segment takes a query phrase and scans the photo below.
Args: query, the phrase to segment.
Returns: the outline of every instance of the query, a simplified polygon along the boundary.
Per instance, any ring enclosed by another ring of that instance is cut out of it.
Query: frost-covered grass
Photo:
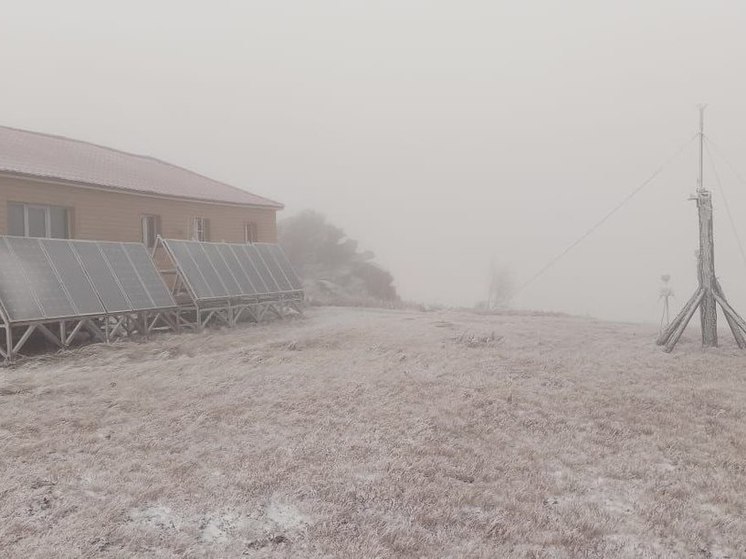
[[[63,355],[32,360],[0,374],[0,557],[19,557],[735,557],[746,557],[746,357],[731,346],[703,353],[691,332],[671,356],[654,347],[654,328],[558,316],[482,315],[454,311],[422,312],[323,308],[310,310],[304,319],[206,333],[162,336],[150,342],[91,346]]]

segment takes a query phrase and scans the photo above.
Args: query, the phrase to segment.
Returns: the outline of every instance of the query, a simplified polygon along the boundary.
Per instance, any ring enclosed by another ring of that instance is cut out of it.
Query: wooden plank
[[[715,293],[714,295],[717,301],[720,305],[726,315],[730,317],[737,326],[746,334],[746,321],[740,316],[720,294]]]
[[[677,328],[679,324],[689,312],[691,306],[695,304],[702,290],[698,289],[670,324],[661,334],[657,340],[657,345],[666,345]]]
[[[727,322],[737,344],[740,349],[746,349],[746,338],[744,338],[744,333],[739,325],[738,321],[739,317],[728,303],[721,285],[716,278],[716,299],[723,311]],[[730,311],[725,308],[723,301],[729,307]],[[719,299],[722,299],[722,303]]]
[[[687,311],[680,321],[677,322],[677,326],[670,338],[665,345],[664,349],[668,354],[673,350],[686,328],[694,313],[702,302],[705,296],[705,290],[699,290],[693,305],[687,305]]]

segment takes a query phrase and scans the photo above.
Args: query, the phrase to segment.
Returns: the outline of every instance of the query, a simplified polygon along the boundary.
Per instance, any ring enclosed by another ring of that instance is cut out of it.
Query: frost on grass
[[[746,408],[746,378],[742,353],[731,347],[702,352],[693,332],[671,356],[654,346],[655,328],[557,316],[313,308],[306,319],[155,338],[151,343],[89,346],[67,354],[30,361],[0,373],[0,557],[678,557],[746,557]]]
[[[292,504],[277,497],[273,497],[261,507],[255,510],[212,511],[192,516],[180,515],[168,506],[154,504],[130,510],[129,520],[146,532],[157,533],[159,538],[170,537],[169,533],[178,532],[187,537],[191,534],[198,534],[199,543],[208,546],[217,546],[242,545],[248,549],[262,548],[269,545],[286,543],[298,538],[304,529],[312,524],[312,519]]]

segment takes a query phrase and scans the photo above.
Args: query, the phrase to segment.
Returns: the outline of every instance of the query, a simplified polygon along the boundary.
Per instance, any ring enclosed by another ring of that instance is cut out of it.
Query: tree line
[[[381,304],[390,305],[400,301],[392,274],[374,261],[375,255],[370,251],[361,251],[356,240],[349,238],[342,229],[328,222],[325,216],[315,211],[308,210],[282,220],[278,225],[278,240],[291,262],[304,280],[307,297],[311,303],[328,304]]]

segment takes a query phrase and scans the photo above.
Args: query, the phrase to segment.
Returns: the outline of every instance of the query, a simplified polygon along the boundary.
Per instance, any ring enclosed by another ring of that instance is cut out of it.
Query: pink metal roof
[[[0,126],[0,173],[52,179],[121,190],[214,202],[266,207],[280,209],[282,204],[151,157],[136,155],[73,139]]]

